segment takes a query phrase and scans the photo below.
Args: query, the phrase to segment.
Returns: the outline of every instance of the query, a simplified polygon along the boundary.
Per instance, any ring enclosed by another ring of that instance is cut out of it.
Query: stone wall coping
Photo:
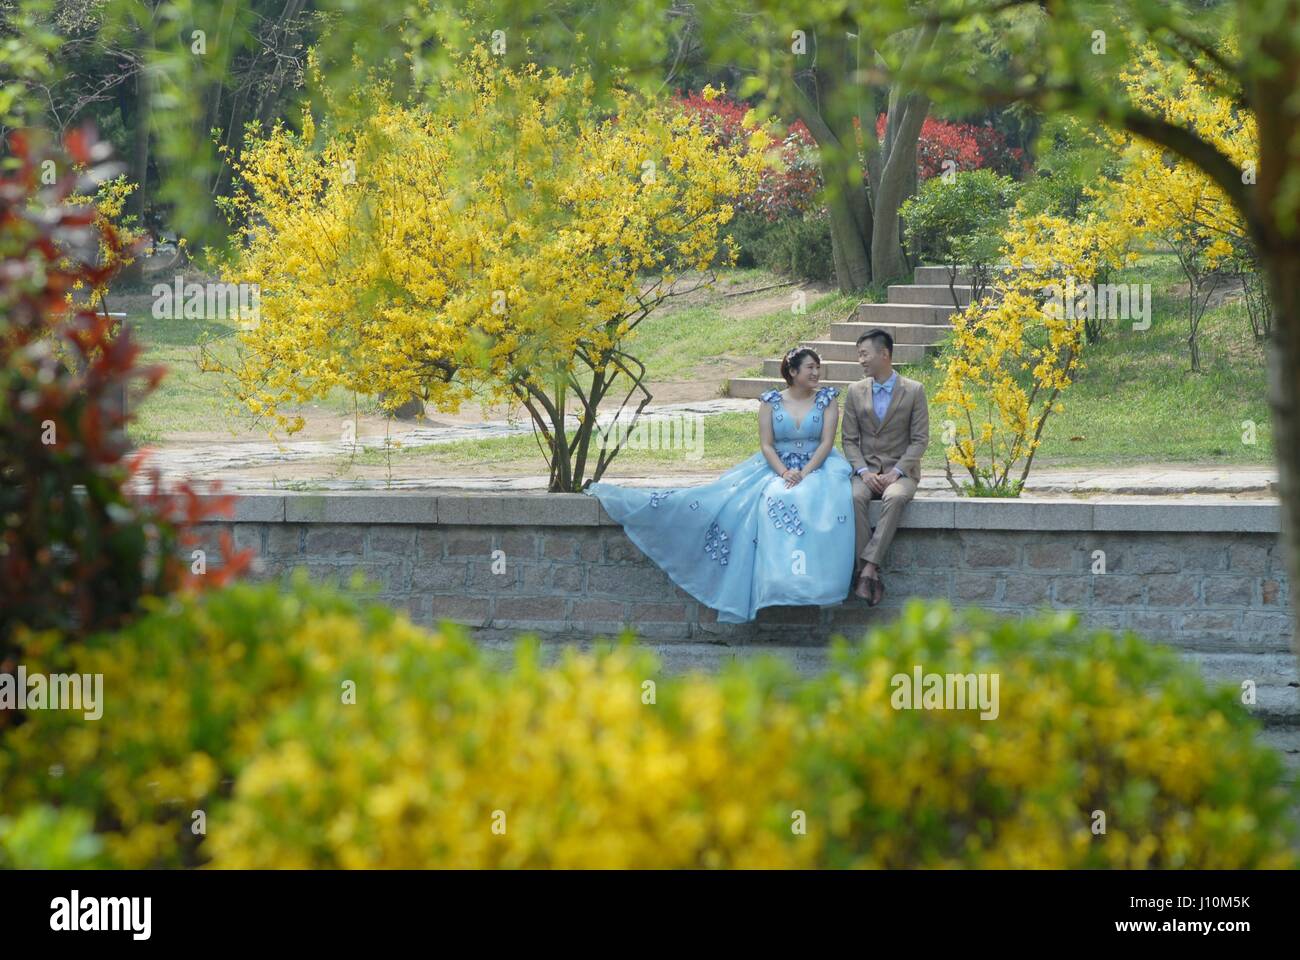
[[[1043,531],[1127,531],[1228,533],[1281,533],[1280,505],[1274,501],[1117,497],[1082,500],[1071,498],[983,499],[932,496],[915,499],[903,513],[902,528]],[[215,522],[270,523],[408,524],[470,526],[617,526],[594,497],[578,494],[465,493],[436,495],[393,491],[315,493],[277,492],[236,494],[233,515],[214,517]]]

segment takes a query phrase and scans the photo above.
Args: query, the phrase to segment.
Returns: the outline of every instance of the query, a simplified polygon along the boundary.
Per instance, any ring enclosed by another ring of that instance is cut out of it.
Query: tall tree
[[[930,24],[878,32],[844,4],[785,5],[763,1],[741,5],[731,1],[690,5],[698,21],[701,47],[736,65],[748,75],[740,93],[760,96],[765,109],[787,119],[801,119],[817,143],[830,224],[837,286],[846,293],[898,278],[908,271],[901,241],[899,206],[915,192],[917,145],[921,127],[930,109],[930,98],[905,82],[872,83],[871,68],[882,63],[903,77],[903,62],[928,56],[940,27]],[[877,118],[882,111],[887,119],[881,136],[877,131]]]
[[[31,119],[60,133],[90,121],[112,138],[131,180],[142,187],[131,196],[130,211],[143,221],[147,203],[157,201],[159,185],[174,195],[182,182],[187,195],[210,209],[211,199],[228,191],[228,167],[214,161],[214,141],[237,157],[249,121],[267,122],[289,110],[288,96],[299,83],[307,44],[315,39],[322,20],[312,0],[251,0],[237,5],[213,0],[56,0],[52,4],[31,5],[32,16],[58,39],[57,69],[27,79],[32,101],[41,111]],[[176,123],[184,113],[186,135],[176,137]],[[11,7],[16,0],[0,0]]]

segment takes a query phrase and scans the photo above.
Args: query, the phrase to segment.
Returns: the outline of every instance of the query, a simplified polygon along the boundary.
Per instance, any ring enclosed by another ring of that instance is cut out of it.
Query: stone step
[[[733,398],[756,398],[769,389],[783,390],[788,386],[782,378],[778,377],[760,377],[732,378],[729,382],[729,390],[728,395]],[[862,378],[858,376],[852,381],[830,380],[822,380],[819,386],[830,386],[838,388],[843,393],[851,383]],[[862,373],[860,367],[857,373]]]
[[[914,273],[914,283],[918,285],[930,285],[941,284],[946,286],[949,280],[949,268],[945,266],[917,266]],[[969,283],[969,270],[964,267],[958,267],[955,283]]]
[[[860,303],[848,320],[876,326],[887,324],[930,324],[947,325],[956,309],[950,302],[945,305],[912,303]]]
[[[857,361],[829,360],[824,357],[821,372],[822,384],[834,384],[861,379],[864,375],[861,365]],[[923,359],[923,347],[916,345],[909,345],[897,351],[900,355],[899,363],[918,362]],[[762,376],[780,378],[781,359],[769,359],[763,362]]]
[[[843,361],[857,364],[857,350],[856,343],[852,341],[830,339],[826,340],[807,341],[801,342],[800,346],[810,348],[818,352],[824,363],[832,361]]]
[[[864,323],[851,320],[832,323],[827,340],[817,342],[824,343],[833,342],[850,344],[852,359],[856,360],[856,343],[859,336],[873,329],[880,329],[889,333],[895,341],[896,360],[900,359],[896,350],[905,345],[937,346],[953,328],[949,325],[927,324],[880,324]],[[837,352],[833,359],[851,359]],[[826,354],[822,354],[823,360],[831,358]]]
[[[954,293],[958,304],[963,307],[968,306],[971,298],[970,286],[959,282],[950,290],[948,283],[933,284],[889,285],[888,290],[888,303],[924,304],[931,305],[953,306]]]
[[[808,347],[816,351],[821,357],[824,364],[831,362],[848,362],[859,368],[856,342],[845,340],[804,341],[801,346]],[[937,352],[939,344],[932,345],[895,342],[894,360],[898,363],[919,363],[923,361],[927,353]],[[824,368],[821,375],[829,376]]]
[[[856,338],[873,329],[882,329],[894,337],[895,345],[893,360],[896,366],[902,367],[923,362],[928,353],[937,352],[943,339],[953,328],[944,321],[956,310],[951,305],[923,304],[885,304],[863,303],[858,306],[846,321],[833,323],[825,339],[801,343],[819,352],[823,362],[822,383],[843,388],[863,377],[857,358]],[[780,375],[781,358],[766,358],[759,377],[731,378],[726,395],[733,398],[755,398],[768,389],[783,389],[786,385]]]
[[[949,282],[949,268],[945,266],[926,265],[915,267],[913,285],[942,285],[946,287]],[[956,276],[954,282],[958,284],[970,284],[969,268],[962,266],[957,268]],[[993,275],[1010,272],[1010,268],[1006,264],[991,271]]]

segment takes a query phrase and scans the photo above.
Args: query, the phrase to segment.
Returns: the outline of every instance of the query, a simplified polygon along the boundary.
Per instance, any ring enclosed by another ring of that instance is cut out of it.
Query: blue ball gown
[[[759,451],[712,482],[698,487],[661,489],[627,488],[604,482],[592,484],[586,492],[597,497],[610,517],[621,524],[628,538],[686,592],[717,612],[719,622],[740,623],[753,620],[760,608],[775,605],[833,605],[845,600],[854,566],[854,516],[851,492],[851,465],[834,447],[821,466],[789,489]],[[785,410],[779,390],[769,390],[758,399],[771,405],[775,450],[786,467],[803,468],[820,443],[826,408],[836,399],[838,389],[824,386],[815,394],[815,404],[800,424]]]

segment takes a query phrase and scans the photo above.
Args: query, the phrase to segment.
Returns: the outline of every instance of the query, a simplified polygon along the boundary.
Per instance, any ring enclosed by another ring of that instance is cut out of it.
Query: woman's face
[[[805,389],[815,389],[819,381],[820,375],[820,365],[814,357],[805,355],[802,359],[797,369],[792,371],[793,380],[791,385]]]

